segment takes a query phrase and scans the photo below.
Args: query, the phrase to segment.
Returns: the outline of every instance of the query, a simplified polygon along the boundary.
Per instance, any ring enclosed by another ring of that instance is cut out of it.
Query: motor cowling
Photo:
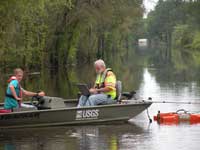
[[[37,101],[36,104],[33,104],[39,109],[53,109],[64,108],[65,106],[65,104],[64,99],[56,97],[42,96],[44,97],[37,97]],[[34,103],[33,101],[32,103]]]

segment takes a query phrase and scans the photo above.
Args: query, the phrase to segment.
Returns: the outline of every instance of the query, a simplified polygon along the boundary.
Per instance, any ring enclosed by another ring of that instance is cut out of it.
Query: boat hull
[[[9,113],[7,114],[0,114],[0,128],[6,128],[37,127],[48,126],[69,125],[78,125],[85,124],[100,123],[104,122],[121,121],[127,121],[132,118],[139,114],[151,105],[151,103],[149,102],[141,102],[143,103],[125,104],[101,105],[100,106],[79,108],[75,107],[58,109],[42,110],[26,111]]]

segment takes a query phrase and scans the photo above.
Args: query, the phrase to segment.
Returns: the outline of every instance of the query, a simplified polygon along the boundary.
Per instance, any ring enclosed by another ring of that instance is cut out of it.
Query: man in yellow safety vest
[[[83,95],[80,97],[78,107],[85,106],[92,106],[102,104],[108,104],[115,103],[116,93],[116,77],[115,75],[110,68],[107,68],[106,70],[106,66],[103,60],[99,59],[100,60],[95,61],[94,65],[97,75],[97,76],[94,87],[90,89],[91,96],[85,96]]]

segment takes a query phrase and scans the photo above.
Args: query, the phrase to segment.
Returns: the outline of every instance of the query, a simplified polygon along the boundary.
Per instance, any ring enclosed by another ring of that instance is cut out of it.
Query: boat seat
[[[116,83],[116,100],[118,103],[121,99],[122,93],[122,82],[118,80]]]

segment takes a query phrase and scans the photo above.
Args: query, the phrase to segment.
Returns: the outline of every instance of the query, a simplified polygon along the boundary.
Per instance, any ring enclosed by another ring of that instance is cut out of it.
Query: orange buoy
[[[178,122],[179,120],[179,116],[176,114],[172,114],[174,115],[164,116],[161,118],[161,122]]]
[[[200,123],[200,114],[191,114],[190,117],[190,123],[193,124]]]
[[[188,122],[192,124],[200,123],[200,114],[187,113],[189,112],[185,111],[184,111],[180,113],[179,113],[180,111],[180,110],[176,112],[164,113],[160,113],[160,110],[156,116],[154,116],[154,121],[156,121],[160,124],[177,124],[181,122]]]
[[[179,122],[179,118],[177,114],[171,113],[161,113],[163,114],[158,114],[157,119],[159,119],[158,122],[162,124],[177,124]]]

